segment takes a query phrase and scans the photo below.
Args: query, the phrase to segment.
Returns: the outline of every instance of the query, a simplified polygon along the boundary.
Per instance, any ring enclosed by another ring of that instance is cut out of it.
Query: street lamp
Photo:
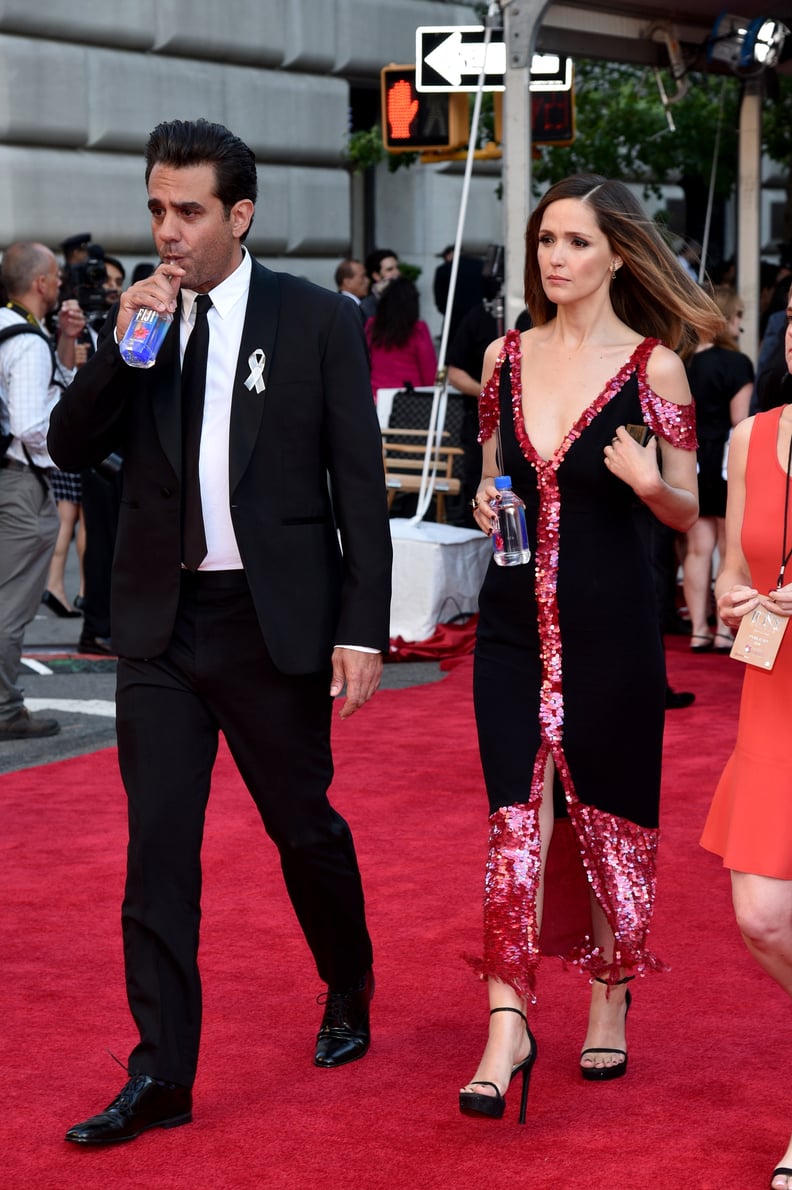
[[[789,30],[780,20],[763,16],[752,20],[724,12],[716,20],[707,42],[707,62],[723,62],[737,74],[754,74],[774,67],[779,59]]]

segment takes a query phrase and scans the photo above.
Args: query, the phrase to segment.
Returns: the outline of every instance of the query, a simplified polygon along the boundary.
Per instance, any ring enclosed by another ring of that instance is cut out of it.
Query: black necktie
[[[182,364],[182,562],[190,570],[197,570],[206,555],[207,549],[202,512],[199,472],[199,457],[205,392],[209,337],[207,313],[212,304],[210,295],[202,294],[197,296],[195,322],[186,347]]]

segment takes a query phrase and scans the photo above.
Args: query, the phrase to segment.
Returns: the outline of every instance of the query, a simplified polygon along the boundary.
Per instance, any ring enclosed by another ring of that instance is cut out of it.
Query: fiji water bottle
[[[161,314],[149,308],[140,308],[135,314],[119,344],[121,356],[128,365],[137,368],[151,368],[155,362],[158,351],[173,320],[173,316],[169,313]]]
[[[490,503],[495,515],[492,526],[492,539],[495,563],[501,566],[514,566],[529,562],[532,555],[528,543],[524,501],[511,490],[511,476],[497,476],[494,483],[500,494]]]

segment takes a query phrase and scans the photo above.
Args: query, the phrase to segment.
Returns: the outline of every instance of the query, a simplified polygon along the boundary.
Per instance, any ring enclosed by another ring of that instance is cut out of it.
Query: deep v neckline
[[[531,441],[525,423],[522,401],[522,350],[518,340],[515,352],[511,355],[511,383],[513,420],[516,439],[527,460],[537,468],[558,467],[573,443],[623,386],[636,369],[636,357],[647,340],[643,339],[638,343],[629,357],[611,379],[607,381],[600,392],[581,413],[567,432],[559,445],[547,459],[538,452]]]

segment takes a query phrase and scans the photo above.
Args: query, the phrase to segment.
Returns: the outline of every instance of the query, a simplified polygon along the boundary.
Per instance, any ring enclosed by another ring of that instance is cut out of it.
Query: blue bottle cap
[[[499,490],[511,489],[511,477],[507,475],[495,477],[494,486]]]

